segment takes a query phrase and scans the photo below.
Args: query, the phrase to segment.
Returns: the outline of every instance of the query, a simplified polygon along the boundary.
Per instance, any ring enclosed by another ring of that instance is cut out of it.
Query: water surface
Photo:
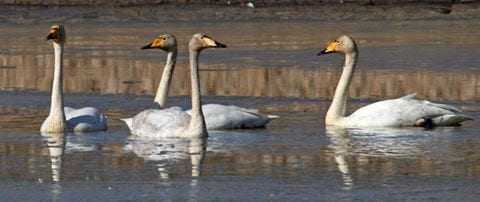
[[[475,201],[480,197],[480,159],[479,112],[480,88],[478,20],[366,21],[359,23],[312,20],[246,21],[153,21],[133,19],[117,20],[106,24],[101,17],[94,23],[77,16],[67,19],[50,19],[48,23],[34,19],[20,19],[13,23],[0,23],[0,91],[0,201],[70,201],[74,200],[133,201],[159,200],[164,201],[264,201],[268,200],[345,201],[406,201]],[[158,84],[166,55],[161,51],[146,51],[138,49],[161,32],[170,32],[178,36],[180,53],[171,91],[173,96],[168,105],[189,108],[189,86],[186,49],[187,40],[194,32],[205,32],[230,47],[223,50],[209,50],[202,53],[201,62],[202,91],[205,103],[235,104],[279,115],[266,129],[235,131],[211,131],[209,139],[144,139],[132,136],[119,118],[129,117],[144,109],[157,107],[151,101]],[[327,41],[343,33],[354,35],[360,47],[360,61],[350,91],[350,111],[376,100],[396,97],[415,92],[420,97],[455,105],[477,119],[459,128],[419,129],[357,130],[324,129],[323,120],[341,70],[342,60],[341,55],[316,56]],[[109,128],[107,132],[46,137],[37,132],[48,111],[50,86],[53,72],[53,51],[50,43],[43,41],[51,22],[65,22],[68,35],[65,53],[65,103],[72,107],[97,106],[109,115]]]

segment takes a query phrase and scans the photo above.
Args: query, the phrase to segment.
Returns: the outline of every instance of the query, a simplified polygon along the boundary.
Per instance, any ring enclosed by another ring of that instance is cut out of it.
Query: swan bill
[[[208,46],[214,48],[224,48],[228,47],[226,45],[215,40],[214,40],[208,36],[205,35],[201,37],[201,40]]]
[[[54,33],[49,33],[46,38],[47,41],[50,40],[57,38],[56,37]]]
[[[142,47],[140,48],[142,49],[153,49],[152,44],[154,43],[150,43],[146,45]]]
[[[52,40],[58,43],[64,42],[66,37],[65,36],[65,31],[63,25],[53,25],[50,29],[49,33],[46,38],[47,42],[48,40]]]
[[[327,54],[334,53],[330,51],[330,52],[327,50],[325,49],[323,50],[318,53],[317,52],[317,56],[326,55]]]
[[[224,44],[217,41],[215,41],[216,46],[214,47],[219,48],[225,48],[228,46]]]
[[[332,41],[328,43],[326,48],[317,54],[318,55],[323,55],[331,53],[334,53],[338,51],[338,47],[339,43],[336,39],[335,41]]]

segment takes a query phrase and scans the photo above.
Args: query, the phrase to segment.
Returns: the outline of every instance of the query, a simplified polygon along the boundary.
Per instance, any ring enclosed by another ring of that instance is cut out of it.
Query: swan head
[[[221,43],[202,33],[197,33],[196,35],[195,33],[189,43],[189,48],[190,50],[199,51],[208,48],[224,48],[228,47],[226,45]]]
[[[46,38],[46,40],[52,40],[57,43],[64,43],[66,39],[66,33],[63,25],[59,24],[57,25],[55,25],[51,26],[49,33]]]
[[[156,37],[153,41],[146,45],[141,48],[142,49],[161,49],[165,51],[173,51],[177,49],[177,43],[176,38],[174,35],[166,33],[165,33]]]
[[[318,54],[318,55],[322,55],[332,53],[336,53],[338,52],[346,54],[356,52],[357,47],[355,42],[354,39],[349,36],[345,35],[342,35],[336,39],[327,43],[326,48],[319,53]]]

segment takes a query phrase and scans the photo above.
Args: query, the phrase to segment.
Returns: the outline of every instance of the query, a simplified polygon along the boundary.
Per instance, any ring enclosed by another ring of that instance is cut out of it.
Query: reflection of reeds
[[[238,96],[297,97],[308,98],[331,98],[340,73],[338,69],[312,69],[291,67],[271,68],[252,67],[248,68],[227,68],[225,64],[205,64],[201,75],[203,95]],[[455,71],[411,70],[406,71],[398,70],[380,70],[358,69],[351,84],[350,95],[357,98],[392,98],[402,96],[409,93],[416,93],[421,97],[436,100],[465,101],[480,101],[480,71],[475,70]],[[162,72],[163,65],[144,60],[130,60],[99,56],[90,58],[72,56],[65,59],[65,91],[70,92],[81,92],[151,94],[155,92]],[[0,60],[4,66],[17,68],[0,68],[0,90],[30,90],[49,91],[53,73],[52,55],[1,55]],[[187,65],[181,60],[175,71],[171,95],[188,95],[190,91]]]

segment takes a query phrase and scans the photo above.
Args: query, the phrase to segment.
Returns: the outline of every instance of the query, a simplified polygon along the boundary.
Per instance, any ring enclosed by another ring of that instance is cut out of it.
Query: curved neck
[[[201,99],[200,84],[198,67],[198,63],[199,51],[195,50],[190,50],[190,54],[189,56],[191,68],[191,103],[192,101],[191,118],[189,128],[193,135],[197,136],[206,136],[206,128],[203,113],[201,106]]]
[[[52,87],[51,92],[51,99],[50,112],[49,116],[57,120],[61,120],[65,122],[64,108],[63,95],[63,44],[53,42],[54,50],[54,59],[55,57],[54,66],[54,74]]]
[[[353,52],[345,54],[345,64],[339,81],[337,85],[333,99],[331,104],[327,112],[326,117],[326,124],[328,125],[340,119],[345,117],[347,100],[348,98],[348,91],[355,68],[357,56],[357,52],[353,50]]]
[[[177,54],[177,50],[175,48],[175,50],[168,52],[167,59],[162,75],[161,80],[158,87],[154,101],[159,104],[161,108],[164,108],[168,97],[169,87],[170,86],[173,73],[176,61]]]

